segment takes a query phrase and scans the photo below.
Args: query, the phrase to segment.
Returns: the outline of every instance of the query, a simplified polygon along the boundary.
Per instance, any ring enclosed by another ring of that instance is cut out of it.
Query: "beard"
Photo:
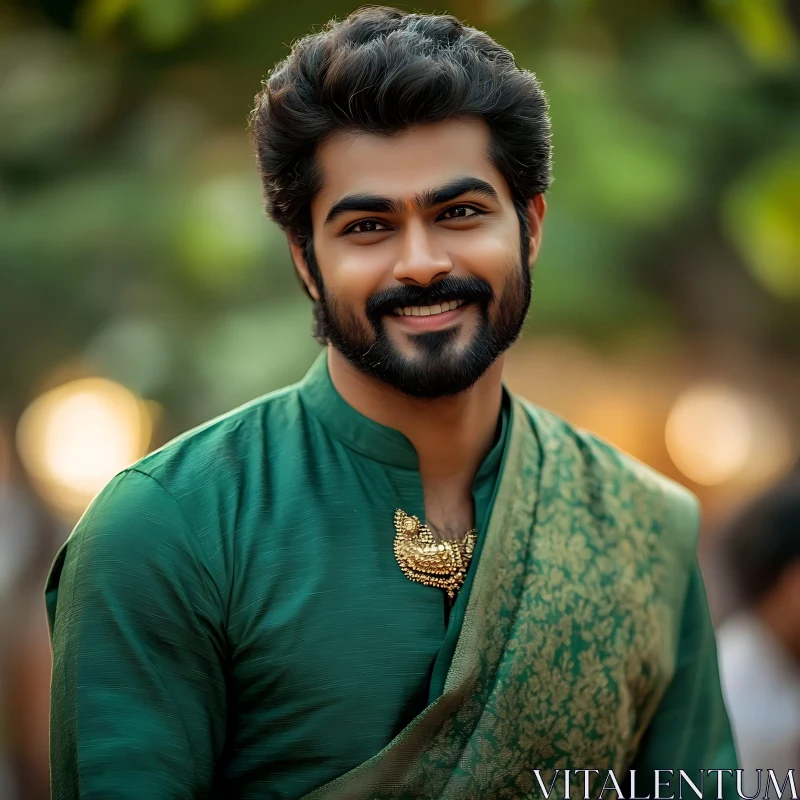
[[[379,292],[368,300],[366,307],[367,324],[351,308],[341,303],[325,288],[315,263],[311,271],[317,275],[321,298],[316,311],[322,332],[331,344],[360,371],[385,383],[404,394],[417,398],[432,399],[457,395],[469,389],[516,340],[521,332],[531,300],[531,277],[524,257],[510,268],[502,293],[497,297],[487,282],[476,277],[447,277],[427,287],[399,286]],[[444,330],[407,334],[416,352],[411,357],[399,349],[386,329],[384,319],[396,308],[433,305],[456,298],[475,305],[479,316],[476,329],[468,342],[458,343],[462,325],[458,324]],[[528,252],[523,241],[522,254]]]

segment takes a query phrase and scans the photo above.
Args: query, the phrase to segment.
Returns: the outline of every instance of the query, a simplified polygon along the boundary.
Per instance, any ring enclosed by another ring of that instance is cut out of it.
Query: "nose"
[[[447,253],[437,245],[435,233],[430,232],[421,220],[413,220],[408,224],[402,240],[402,250],[393,270],[393,277],[400,282],[426,285],[450,273],[454,267]]]

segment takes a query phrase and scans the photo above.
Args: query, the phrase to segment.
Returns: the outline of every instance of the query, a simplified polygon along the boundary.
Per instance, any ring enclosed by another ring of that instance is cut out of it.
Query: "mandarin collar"
[[[362,414],[346,402],[336,389],[330,376],[328,365],[327,348],[324,348],[298,386],[301,400],[308,411],[336,438],[353,450],[372,460],[403,469],[419,470],[418,453],[408,438],[398,430],[385,426]],[[477,478],[498,464],[502,454],[511,406],[510,398],[504,385],[500,429],[500,434],[479,468]]]

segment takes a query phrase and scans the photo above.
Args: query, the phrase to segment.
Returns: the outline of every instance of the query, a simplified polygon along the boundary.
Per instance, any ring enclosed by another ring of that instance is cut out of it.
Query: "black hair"
[[[546,98],[534,74],[517,66],[511,53],[483,32],[467,26],[452,16],[408,13],[389,7],[364,7],[340,21],[331,21],[318,33],[308,35],[296,42],[288,56],[274,68],[256,99],[250,123],[268,214],[304,248],[310,269],[318,282],[311,238],[310,202],[319,189],[321,176],[315,162],[315,146],[332,133],[347,129],[391,136],[416,124],[435,122],[459,116],[478,115],[488,123],[491,135],[490,159],[508,182],[525,239],[527,235],[526,205],[531,198],[546,191],[551,181],[550,125]]]
[[[752,607],[765,597],[780,578],[784,570],[800,560],[800,463],[794,472],[746,506],[720,532],[720,547],[723,564],[732,583],[735,599],[740,606]]]

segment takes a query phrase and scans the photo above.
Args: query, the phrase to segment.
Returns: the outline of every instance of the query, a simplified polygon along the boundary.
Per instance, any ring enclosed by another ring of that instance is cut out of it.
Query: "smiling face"
[[[520,333],[530,301],[530,267],[538,249],[544,203],[541,195],[528,202],[523,230],[506,181],[489,160],[490,132],[481,119],[449,120],[415,127],[389,137],[366,133],[343,133],[322,142],[316,154],[324,185],[311,204],[314,263],[310,271],[299,246],[292,244],[294,260],[307,286],[322,308],[327,338],[354,366],[411,396],[432,398],[457,394],[471,387]]]

